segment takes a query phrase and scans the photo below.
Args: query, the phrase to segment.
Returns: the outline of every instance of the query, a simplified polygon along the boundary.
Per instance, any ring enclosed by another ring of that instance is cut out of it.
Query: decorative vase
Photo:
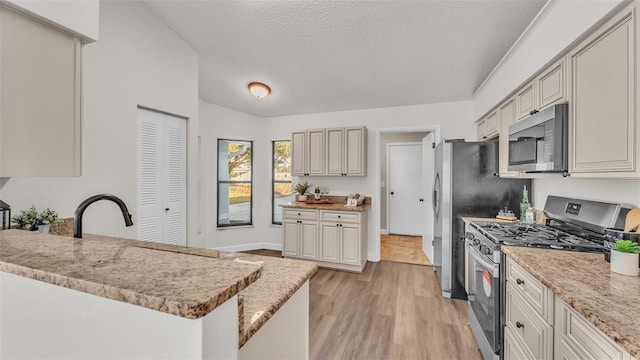
[[[307,199],[307,195],[298,195],[298,201],[306,201]]]
[[[45,234],[49,234],[50,224],[41,224],[43,225],[38,225],[38,232]]]
[[[624,253],[616,250],[611,250],[611,255],[610,268],[612,272],[625,275],[634,276],[638,276],[639,272],[639,260],[640,258],[639,254],[628,253]]]

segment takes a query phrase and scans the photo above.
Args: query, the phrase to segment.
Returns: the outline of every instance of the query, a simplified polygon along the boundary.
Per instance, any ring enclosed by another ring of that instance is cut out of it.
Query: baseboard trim
[[[389,235],[388,229],[380,229],[380,234],[383,235]]]
[[[227,246],[212,248],[216,250],[228,252],[234,252],[247,251],[264,249],[273,250],[282,250],[282,244],[264,243],[253,243],[249,244],[243,244],[239,245]]]

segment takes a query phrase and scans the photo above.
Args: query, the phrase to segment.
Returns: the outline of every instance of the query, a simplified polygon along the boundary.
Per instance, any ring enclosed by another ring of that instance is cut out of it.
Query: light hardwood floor
[[[433,267],[385,261],[368,262],[362,274],[325,269],[319,269],[310,280],[310,359],[364,360],[375,359],[411,360],[434,359],[440,360],[453,359],[482,359],[475,339],[468,324],[466,301],[443,298]],[[255,254],[280,257],[282,252],[271,250],[248,251]]]
[[[310,280],[310,359],[482,359],[467,320],[467,302],[443,298],[432,267],[382,261],[378,263],[369,262],[362,274],[320,269]]]
[[[423,265],[432,265],[428,259],[422,248],[422,236],[415,236],[395,235],[391,234],[389,235],[381,235],[380,255],[382,260]]]

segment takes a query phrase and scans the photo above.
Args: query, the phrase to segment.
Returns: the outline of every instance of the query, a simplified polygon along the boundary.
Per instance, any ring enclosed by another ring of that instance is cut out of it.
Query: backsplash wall
[[[533,206],[539,209],[543,208],[548,195],[552,195],[607,202],[620,203],[636,207],[640,206],[640,180],[616,180],[594,179],[555,178],[553,179],[534,179],[532,184],[533,190]]]

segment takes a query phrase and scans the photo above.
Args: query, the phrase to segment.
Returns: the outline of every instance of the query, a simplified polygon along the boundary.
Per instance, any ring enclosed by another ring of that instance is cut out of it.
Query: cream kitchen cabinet
[[[553,336],[554,332],[553,321],[554,308],[553,293],[541,283],[508,258],[506,272],[506,292],[505,301],[506,305],[505,316],[505,334],[509,332],[513,349],[517,349],[527,356],[523,358],[538,359],[553,359]],[[505,335],[505,342],[508,340]]]
[[[366,162],[367,130],[365,127],[349,127],[345,128],[332,128],[326,129],[326,158],[325,174],[332,176],[366,176]]]
[[[354,211],[314,210],[286,208],[283,214],[283,256],[311,260],[316,260],[320,266],[352,271],[361,272],[366,264],[367,256],[367,213]]]
[[[356,212],[328,211],[322,210],[320,213],[320,254],[321,266],[328,266],[341,269],[361,272],[366,262],[366,212]]]
[[[285,209],[283,219],[283,255],[287,257],[293,257],[311,260],[318,259],[318,210],[299,210]]]
[[[600,330],[590,323],[558,297],[556,297],[555,302],[556,313],[555,316],[555,327],[556,331],[555,340],[555,359],[582,359],[603,360],[607,359],[628,360],[632,359],[631,355],[612,340]]]
[[[566,64],[565,57],[562,58],[539,74],[535,79],[516,92],[515,99],[517,120],[519,120],[532,114],[532,112],[538,111],[551,105],[561,103],[567,101]]]
[[[568,56],[571,77],[570,136],[570,175],[575,177],[640,178],[640,127],[638,121],[638,62],[637,53],[638,49],[636,1],[608,21],[571,51]]]
[[[498,110],[494,110],[496,111],[491,112],[488,116],[479,122],[477,126],[478,134],[478,141],[484,141],[493,139],[499,135],[500,121],[499,117]]]
[[[81,102],[81,57],[82,43],[79,38],[38,21],[0,6],[0,177],[35,176],[80,176],[82,171]]]
[[[325,129],[309,129],[311,130],[293,131],[291,137],[291,152],[292,176],[320,176],[325,174],[324,168],[325,142]]]

